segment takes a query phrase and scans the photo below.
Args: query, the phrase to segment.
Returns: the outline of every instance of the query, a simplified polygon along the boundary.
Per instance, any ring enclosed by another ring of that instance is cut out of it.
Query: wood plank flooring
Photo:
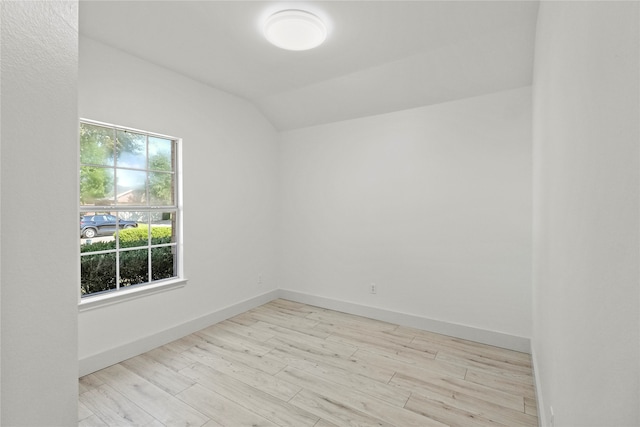
[[[151,351],[81,378],[79,382],[79,426],[128,426],[285,427],[386,426],[390,427],[427,426],[537,426],[538,422],[530,355],[428,332],[279,299]]]

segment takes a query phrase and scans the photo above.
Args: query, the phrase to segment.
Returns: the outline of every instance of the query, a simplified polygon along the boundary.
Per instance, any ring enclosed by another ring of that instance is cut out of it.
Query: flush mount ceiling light
[[[297,51],[306,50],[314,48],[321,44],[326,39],[327,33],[325,25],[318,17],[308,12],[300,10],[283,10],[272,15],[267,19],[264,29],[264,34],[267,40],[276,46],[283,49]]]

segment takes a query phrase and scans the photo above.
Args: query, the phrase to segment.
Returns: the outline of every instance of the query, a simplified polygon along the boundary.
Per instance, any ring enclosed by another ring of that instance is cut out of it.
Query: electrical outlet
[[[375,283],[371,283],[370,286],[370,293],[372,294],[376,294],[377,292],[377,285]]]
[[[258,278],[258,284],[262,284],[263,280],[263,276],[261,275],[259,275]]]
[[[550,411],[550,416],[549,425],[550,427],[554,427],[554,414],[553,407],[551,406],[549,407]]]

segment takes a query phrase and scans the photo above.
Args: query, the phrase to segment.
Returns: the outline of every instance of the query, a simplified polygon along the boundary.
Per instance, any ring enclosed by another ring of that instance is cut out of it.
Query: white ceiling
[[[529,85],[532,80],[534,40],[538,1],[329,1],[323,2],[219,1],[80,1],[80,30],[81,34],[251,101],[280,130],[291,129],[444,102]],[[288,8],[306,9],[323,18],[330,28],[327,42],[318,48],[303,52],[285,51],[270,45],[261,34],[261,22],[274,11]]]

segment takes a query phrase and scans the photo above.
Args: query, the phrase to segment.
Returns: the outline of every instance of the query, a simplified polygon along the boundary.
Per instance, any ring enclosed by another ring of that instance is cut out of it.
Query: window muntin
[[[178,205],[178,140],[169,137],[82,120],[80,128],[80,210],[81,294],[83,298],[180,277],[179,253],[180,245],[178,225],[182,207]]]

